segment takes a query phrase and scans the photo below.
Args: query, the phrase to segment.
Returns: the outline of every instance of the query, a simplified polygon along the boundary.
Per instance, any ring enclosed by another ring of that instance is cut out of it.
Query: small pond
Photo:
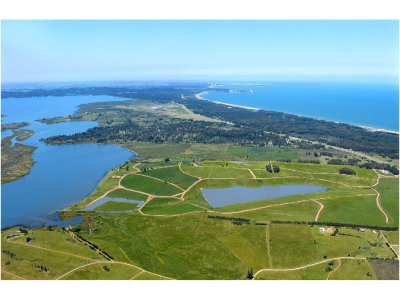
[[[253,187],[237,186],[222,188],[202,188],[201,191],[206,201],[212,206],[216,208],[243,203],[277,198],[286,196],[306,194],[319,192],[323,192],[327,188],[316,185],[304,184],[302,185],[281,185],[277,186],[265,185],[255,188]]]
[[[136,203],[138,204],[137,208],[138,208],[144,204],[144,201],[136,200],[130,200],[122,198],[114,198],[105,196],[91,205],[85,208],[84,210],[90,211],[106,203],[111,201],[114,202],[131,203],[132,204]]]

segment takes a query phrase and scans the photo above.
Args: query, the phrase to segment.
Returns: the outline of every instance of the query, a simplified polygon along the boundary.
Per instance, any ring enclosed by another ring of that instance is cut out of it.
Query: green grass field
[[[379,258],[394,259],[397,255],[386,245],[386,239],[393,245],[398,245],[398,231],[364,229],[360,230],[342,227],[330,228],[330,233],[320,234],[320,226],[288,224],[278,224],[270,221],[312,221],[344,223],[366,226],[398,226],[398,179],[381,179],[375,188],[381,195],[381,205],[390,216],[388,224],[376,203],[376,192],[371,186],[377,182],[377,175],[374,171],[355,168],[357,175],[347,176],[337,173],[341,166],[275,162],[282,170],[276,174],[267,173],[265,167],[270,161],[246,161],[229,161],[221,159],[196,162],[196,166],[187,161],[182,162],[183,173],[179,168],[180,160],[153,160],[140,163],[130,162],[114,169],[105,177],[91,195],[71,208],[80,209],[104,195],[111,197],[147,201],[139,211],[133,212],[137,204],[110,201],[98,207],[94,213],[85,217],[83,224],[77,227],[80,235],[93,243],[114,258],[108,262],[99,254],[58,229],[52,231],[41,229],[31,230],[28,236],[36,239],[27,244],[25,236],[6,240],[5,235],[15,232],[15,228],[2,231],[2,279],[132,279],[136,280],[157,279],[245,279],[249,270],[276,269],[259,273],[256,279],[328,279],[373,279],[378,279],[377,274],[369,261],[362,258]],[[264,185],[287,185],[292,184],[312,184],[325,187],[326,191],[321,192],[248,202],[214,209],[205,200],[201,192],[201,188],[220,188],[236,186],[257,187]],[[208,215],[249,219],[249,224],[235,225],[232,221],[209,219]],[[379,277],[388,272],[381,263]],[[119,188],[119,183],[125,188],[140,191],[140,193]],[[332,263],[326,262],[318,263],[327,259],[333,259]],[[242,153],[243,149],[235,149],[236,153]],[[342,258],[357,258],[350,261]],[[192,145],[181,151],[192,149]]]
[[[177,194],[183,191],[174,186],[166,182],[160,180],[156,180],[148,177],[137,175],[132,174],[125,176],[121,182],[121,185],[127,188],[136,190],[150,194],[162,196],[168,196]]]
[[[399,222],[399,179],[394,179],[382,178],[376,188],[381,195],[380,201],[381,201],[383,207],[388,214],[390,223],[395,226],[398,226]]]
[[[314,221],[317,212],[319,207],[314,201],[308,201],[310,202],[293,203],[288,205],[276,206],[261,209],[238,213],[228,215],[232,217],[238,217],[247,218],[256,221],[267,221],[271,220],[292,221]]]
[[[396,231],[383,231],[383,233],[386,237],[388,240],[390,244],[399,245],[399,232],[398,230]]]
[[[8,241],[4,238],[5,235],[15,231],[13,228],[2,232],[2,252],[1,269],[5,271],[25,279],[56,279],[74,268],[91,262],[95,259],[100,261],[104,259],[86,247],[79,243],[70,241],[69,236],[58,231],[47,232],[39,230],[31,231],[29,236],[35,238],[31,243],[27,243],[24,236],[19,237]]]
[[[198,167],[186,165],[182,165],[182,170],[187,173],[191,175],[196,177],[209,178],[252,178],[251,173],[246,169],[240,168],[238,167],[237,169],[225,167],[216,167],[200,166]]]
[[[141,210],[144,214],[157,215],[170,215],[190,212],[201,211],[201,209],[188,203],[183,202],[175,198],[154,198],[144,206]]]
[[[319,227],[315,226],[311,227],[307,225],[296,225],[272,224],[270,229],[271,245],[271,254],[273,258],[273,267],[278,268],[284,268],[297,267],[329,258],[346,257],[373,257],[375,256],[393,258],[393,254],[390,249],[385,244],[382,237],[369,230],[362,232],[352,229],[339,229],[338,235],[334,236],[327,234],[319,235]],[[380,246],[372,247],[369,243],[379,242]],[[369,250],[363,251],[359,247],[370,247]]]
[[[293,149],[282,149],[275,147],[258,147],[236,146],[232,146],[232,145],[228,147],[228,153],[234,156],[242,159],[251,160],[268,160],[289,159],[294,160],[298,159],[298,152]]]
[[[162,168],[150,170],[145,173],[145,175],[146,175],[170,182],[175,184],[179,186],[183,189],[187,188],[196,181],[197,181],[197,178],[190,176],[187,175],[181,172],[178,167],[170,167],[166,168]]]
[[[369,280],[376,279],[376,275],[374,270],[370,264],[367,260],[341,260],[340,264],[330,277],[331,280]]]
[[[115,263],[103,262],[101,263],[95,263],[91,265],[85,266],[62,278],[62,279],[67,280],[77,280],[81,279],[94,280],[126,280],[130,279],[136,275],[141,272],[141,270],[133,266]]]
[[[376,279],[375,272],[367,260],[350,260],[342,259],[340,260],[335,260],[331,262],[327,262],[313,266],[308,267],[303,269],[287,271],[266,271],[257,276],[256,279],[261,280],[323,280],[327,279],[332,280],[339,280],[343,279],[350,280],[367,280]]]
[[[338,198],[326,200],[322,200],[321,202],[325,207],[321,213],[320,220],[325,222],[337,222],[350,224],[369,225],[375,225],[384,226],[386,225],[384,216],[378,209],[376,205],[376,195],[371,196],[356,196],[348,198]]]
[[[266,271],[259,274],[256,278],[258,280],[322,280],[326,279],[329,273],[326,270],[328,263],[324,263],[319,265],[318,265],[299,270],[287,271]]]

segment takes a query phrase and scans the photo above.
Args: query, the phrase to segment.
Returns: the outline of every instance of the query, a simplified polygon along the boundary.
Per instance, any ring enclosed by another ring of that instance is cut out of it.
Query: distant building
[[[324,227],[320,227],[319,229],[319,233],[322,234],[324,234],[326,230],[326,228]]]

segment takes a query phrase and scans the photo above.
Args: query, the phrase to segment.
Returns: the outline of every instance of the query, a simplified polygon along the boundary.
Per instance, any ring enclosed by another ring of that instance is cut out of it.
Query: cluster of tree
[[[320,155],[319,156],[318,152],[314,152],[313,155],[315,157],[319,157]],[[306,152],[306,154],[305,152],[306,156],[310,156],[313,154],[310,152]]]
[[[127,139],[148,141],[154,143],[167,141],[182,142],[186,141],[199,142],[207,141],[205,133],[212,135],[210,143],[221,143],[225,142],[236,143],[264,144],[269,141],[278,146],[285,146],[288,142],[286,138],[288,135],[296,137],[304,140],[290,142],[298,144],[305,149],[310,148],[323,147],[323,143],[352,150],[378,154],[395,159],[399,157],[399,135],[385,132],[372,132],[360,127],[277,112],[262,110],[255,111],[237,107],[232,107],[208,101],[200,101],[193,96],[206,87],[200,84],[199,85],[151,87],[84,87],[53,89],[41,89],[25,91],[2,91],[2,97],[64,96],[69,95],[107,95],[133,99],[150,99],[155,102],[166,103],[173,101],[184,105],[194,112],[211,118],[218,119],[233,123],[237,130],[226,130],[227,137],[222,134],[221,128],[205,127],[201,124],[186,130],[187,123],[179,123],[175,127],[164,130],[158,126],[149,126],[148,129],[155,130],[152,134],[140,134],[131,128],[131,124],[127,122],[121,126],[110,131],[90,131],[88,135],[83,136],[75,135],[71,138],[63,138],[59,141],[69,142],[92,141],[102,143],[118,140],[124,141]],[[273,133],[282,138],[273,138],[266,133]],[[173,131],[178,129],[185,132],[179,135]],[[317,142],[321,145],[307,143],[305,140]],[[114,140],[111,134],[118,133],[118,137]],[[172,137],[165,136],[172,132]],[[161,134],[156,133],[161,129]],[[211,133],[217,130],[217,134]],[[185,100],[181,97],[183,93]],[[202,122],[192,122],[197,124]]]
[[[269,222],[272,224],[285,224],[306,225],[312,225],[310,226],[316,225],[327,226],[342,227],[353,228],[357,229],[362,228],[376,230],[396,231],[400,228],[398,227],[392,227],[378,226],[366,225],[352,224],[346,223],[326,222],[304,221],[287,221],[273,220]]]
[[[218,220],[230,221],[238,223],[244,223],[249,224],[251,220],[243,218],[238,218],[230,217],[220,216],[208,215],[208,217],[209,219]]]
[[[174,85],[170,84],[169,86],[148,87],[98,87],[94,86],[90,87],[72,87],[48,89],[16,90],[2,90],[1,93],[2,99],[8,98],[45,97],[51,96],[55,97],[60,96],[97,95],[104,95],[113,96],[121,98],[149,99],[162,100],[181,99],[181,95],[187,93],[196,93],[205,89],[207,85],[201,84],[187,85],[183,87],[180,85]],[[189,86],[190,90],[187,90]]]
[[[334,262],[332,261],[330,262],[329,262],[327,267],[326,268],[326,272],[330,272],[333,271],[334,267]]]
[[[280,170],[279,166],[275,165],[267,164],[266,167],[267,172],[272,173],[279,173],[280,171]]]
[[[79,233],[75,233],[74,235],[77,240],[81,243],[87,246],[91,249],[95,251],[105,258],[110,261],[112,261],[115,259],[105,251],[100,248],[95,244],[82,237]],[[64,227],[62,227],[61,230],[68,233],[70,231]]]
[[[351,158],[346,161],[347,160],[337,159],[331,159],[326,163],[333,165],[351,165],[358,166],[361,161],[360,159],[352,158]]]
[[[357,166],[361,161],[360,159],[352,158],[351,158],[347,160],[347,164],[350,165],[352,165]]]
[[[360,127],[341,123],[337,123],[305,117],[276,112],[261,110],[257,111],[244,109],[239,107],[230,107],[228,110],[225,105],[214,103],[207,101],[194,101],[189,99],[179,101],[195,112],[213,118],[219,118],[243,126],[249,126],[280,134],[289,135],[348,149],[370,153],[375,153],[392,158],[398,158],[398,151],[399,136],[395,134],[383,132],[372,132]]]
[[[293,160],[289,159],[279,159],[276,161],[281,162],[289,162],[289,163]]]
[[[265,146],[266,142],[271,142],[275,145],[288,145],[285,138],[280,136],[263,131],[255,131],[248,128],[227,127],[226,124],[205,122],[200,121],[196,122],[186,120],[182,120],[178,122],[168,122],[156,120],[150,124],[138,124],[130,121],[117,125],[91,128],[84,132],[71,135],[62,135],[46,138],[45,142],[51,144],[90,143],[110,143],[108,142],[122,143],[135,141],[142,142],[163,143],[167,142],[180,143],[197,143],[216,144],[225,143],[237,145]]]
[[[250,280],[254,278],[253,271],[252,269],[251,269],[247,271],[247,275],[246,278]]]
[[[103,265],[103,270],[107,272],[111,271],[110,270],[109,266],[105,265]]]
[[[10,251],[6,250],[4,250],[3,248],[2,253],[8,256],[13,259],[16,259],[17,255],[16,257],[16,254]]]
[[[35,268],[39,270],[39,272],[48,272],[49,270],[49,268],[45,266],[41,265],[39,265],[35,263],[34,266]]]
[[[336,165],[346,165],[347,163],[348,162],[341,160],[343,159],[330,159],[327,163],[327,164]]]
[[[309,163],[316,164],[320,164],[320,161],[319,160],[309,159],[298,159],[298,162],[301,163]]]
[[[333,157],[333,154],[329,152],[325,151],[321,151],[320,153],[320,157],[321,156]]]
[[[339,172],[340,174],[351,175],[356,175],[356,172],[352,169],[350,168],[344,167],[340,169]]]
[[[392,174],[397,175],[399,174],[399,169],[396,167],[389,164],[383,164],[375,162],[369,161],[371,162],[364,163],[359,165],[360,167],[368,169],[375,169],[386,170],[392,173]]]

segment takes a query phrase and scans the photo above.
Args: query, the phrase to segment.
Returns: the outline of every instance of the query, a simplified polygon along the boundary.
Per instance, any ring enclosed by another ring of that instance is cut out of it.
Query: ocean
[[[399,93],[397,85],[364,83],[285,83],[281,82],[262,85],[241,84],[216,86],[215,89],[229,89],[230,93],[215,91],[203,94],[201,98],[225,103],[294,114],[332,121],[395,131],[399,131]]]

